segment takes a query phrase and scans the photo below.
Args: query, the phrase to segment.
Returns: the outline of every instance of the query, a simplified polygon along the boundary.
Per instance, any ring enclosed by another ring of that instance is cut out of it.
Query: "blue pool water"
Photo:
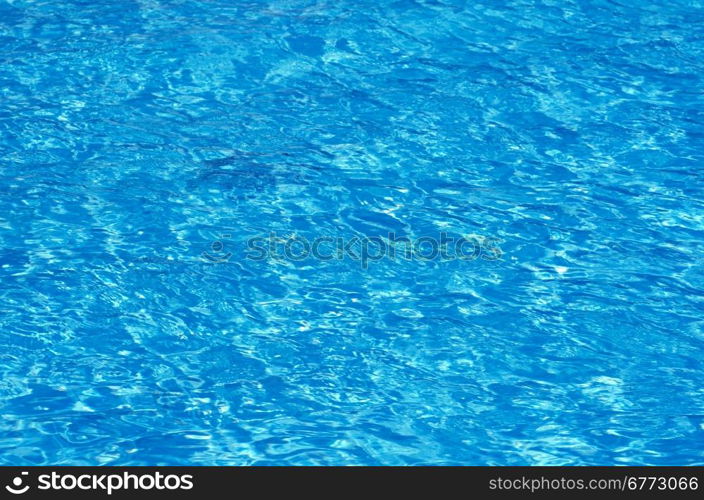
[[[300,464],[704,464],[704,95],[704,5],[701,1],[551,0],[536,1],[200,0],[1,0],[0,13],[0,463],[17,465]],[[478,244],[455,258],[337,258],[329,242],[390,241],[389,235],[430,244],[442,234]],[[309,242],[327,243],[322,255],[300,257]]]

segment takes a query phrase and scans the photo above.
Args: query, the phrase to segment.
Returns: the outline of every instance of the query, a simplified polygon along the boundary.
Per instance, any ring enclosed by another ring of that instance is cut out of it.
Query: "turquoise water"
[[[704,267],[703,263],[704,3],[693,1],[316,1],[0,0],[0,463],[5,465],[460,464],[704,464]],[[433,245],[444,237],[469,244],[451,255],[435,254]],[[405,239],[417,244],[414,255],[388,253]]]

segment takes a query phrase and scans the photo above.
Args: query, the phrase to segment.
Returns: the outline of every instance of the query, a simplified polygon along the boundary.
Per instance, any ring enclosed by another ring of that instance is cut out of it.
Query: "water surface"
[[[451,464],[704,464],[704,266],[703,262],[704,4],[697,1],[313,1],[4,0],[0,10],[0,463],[16,465]],[[365,266],[352,259],[248,259],[247,238],[272,233],[287,237],[437,237],[440,233],[499,241],[501,259],[380,259]]]

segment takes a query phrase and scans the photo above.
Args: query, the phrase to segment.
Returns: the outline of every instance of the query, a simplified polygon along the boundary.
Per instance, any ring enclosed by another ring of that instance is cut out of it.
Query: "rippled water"
[[[704,4],[698,1],[326,1],[4,0],[0,10],[0,464],[704,464],[704,268],[703,264]],[[247,239],[274,232],[279,239],[383,237],[389,233],[415,239],[447,234],[497,242],[498,259],[381,259],[362,265],[354,259],[249,258]]]

